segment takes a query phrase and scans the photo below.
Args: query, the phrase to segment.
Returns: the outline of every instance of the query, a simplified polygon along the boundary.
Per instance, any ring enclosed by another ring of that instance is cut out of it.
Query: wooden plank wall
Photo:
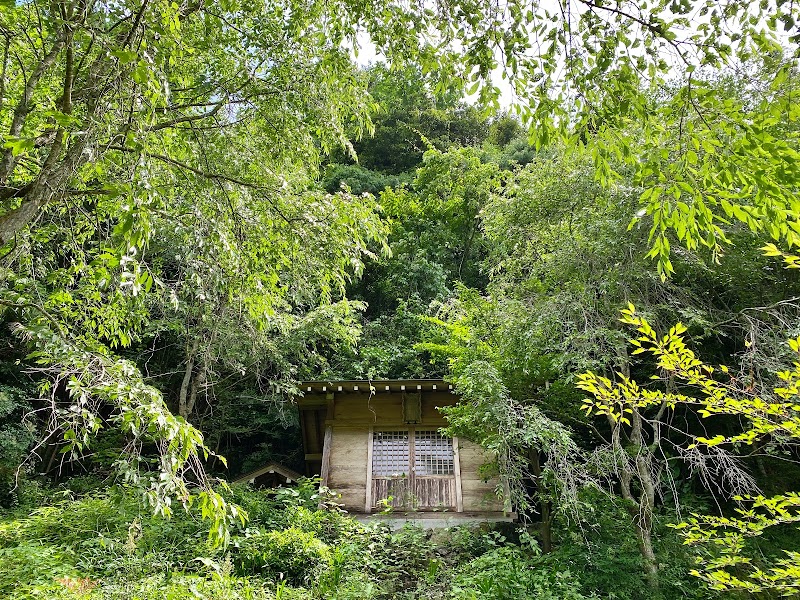
[[[486,461],[486,455],[480,446],[462,438],[458,439],[461,474],[462,494],[464,511],[469,512],[500,512],[504,510],[503,502],[495,495],[495,489],[499,482],[495,479],[484,482],[479,475],[479,469]]]
[[[376,427],[399,427],[404,425],[402,414],[402,393],[396,393],[377,392],[370,398],[369,393],[353,392],[342,392],[335,394],[334,412],[333,419],[336,425],[372,425]],[[435,407],[449,405],[454,403],[456,399],[453,395],[447,392],[423,392],[422,400],[422,422],[416,425],[436,429],[445,425],[446,421]]]
[[[330,457],[330,468],[328,476],[328,484],[331,489],[339,493],[342,497],[338,501],[345,505],[347,510],[363,512],[366,500],[367,448],[368,432],[367,428],[360,428],[338,427],[334,426],[332,432],[332,439]]]
[[[374,480],[372,486],[373,490],[371,495],[373,499],[380,501],[383,500],[389,506],[396,508],[404,507],[409,508],[407,502],[409,498],[408,479],[390,479],[380,478]],[[381,510],[384,506],[378,506],[376,510]],[[391,501],[387,500],[391,497]]]
[[[413,493],[413,499],[419,506],[428,507],[427,510],[444,509],[455,510],[456,504],[455,483],[455,478],[449,477],[416,477]]]
[[[416,478],[412,491],[409,487],[409,480],[405,478],[400,479],[382,478],[375,478],[372,483],[371,496],[374,500],[372,509],[378,512],[382,507],[382,501],[391,497],[392,499],[387,505],[396,508],[405,508],[411,510],[441,510],[445,509],[454,510],[456,504],[455,479],[446,477],[438,477],[426,478]]]

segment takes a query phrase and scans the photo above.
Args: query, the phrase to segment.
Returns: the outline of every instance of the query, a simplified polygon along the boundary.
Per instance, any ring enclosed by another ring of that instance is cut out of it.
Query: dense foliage
[[[59,598],[720,598],[789,596],[798,592],[798,350],[800,346],[798,80],[798,5],[788,1],[634,0],[404,2],[183,0],[0,1],[0,566],[0,596]],[[288,400],[306,378],[446,377],[463,399],[447,411],[448,433],[473,440],[489,451],[485,474],[502,476],[522,523],[505,531],[392,531],[352,521],[310,485],[270,493],[227,487],[223,480],[273,459],[301,469],[297,416]],[[354,60],[366,42],[385,60],[362,68]]]

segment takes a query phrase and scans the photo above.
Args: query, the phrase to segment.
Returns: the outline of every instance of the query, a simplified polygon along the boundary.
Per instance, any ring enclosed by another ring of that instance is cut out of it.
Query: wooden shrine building
[[[303,396],[296,399],[299,408],[307,476],[320,475],[323,485],[337,493],[345,509],[354,513],[382,513],[422,519],[465,519],[510,521],[513,517],[497,493],[499,480],[483,481],[478,470],[486,461],[486,456],[478,445],[463,439],[443,437],[438,430],[447,424],[437,408],[455,404],[457,398],[450,385],[441,380],[374,380],[370,381],[311,381],[300,384]]]

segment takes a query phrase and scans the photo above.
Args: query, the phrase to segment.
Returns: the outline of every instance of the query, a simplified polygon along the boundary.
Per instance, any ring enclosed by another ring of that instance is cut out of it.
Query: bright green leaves
[[[705,417],[713,415],[735,415],[745,418],[748,425],[742,433],[708,439],[697,437],[695,443],[710,445],[741,443],[751,444],[765,435],[794,438],[800,435],[800,416],[793,398],[799,395],[800,366],[781,375],[787,385],[772,390],[782,401],[768,402],[754,395],[740,396],[735,377],[728,374],[728,382],[720,382],[714,376],[715,368],[702,362],[686,344],[683,335],[687,328],[679,322],[661,337],[657,334],[646,319],[637,314],[633,306],[629,305],[622,313],[622,322],[635,328],[639,335],[629,342],[635,347],[633,354],[648,354],[656,360],[656,366],[666,374],[698,391],[697,398],[656,390],[642,390],[627,377],[619,374],[619,381],[615,383],[589,372],[580,375],[578,385],[594,397],[585,401],[584,409],[608,415],[616,419],[623,417],[626,407],[645,408],[663,403],[672,408],[678,403],[692,405]],[[719,370],[727,374],[728,368]]]
[[[139,62],[136,66],[131,75],[132,80],[136,83],[142,85],[147,83],[150,79],[149,75],[149,71],[146,62]]]
[[[7,140],[2,146],[11,150],[13,156],[18,156],[26,153],[35,147],[35,143],[34,139],[28,138],[12,138]]]
[[[135,60],[138,55],[135,51],[129,49],[122,48],[118,49],[114,49],[110,51],[110,54],[115,57],[119,60],[121,64],[128,64]]]
[[[663,238],[672,234],[689,252],[705,247],[717,258],[730,244],[729,234],[736,231],[737,222],[792,249],[800,244],[797,228],[798,213],[795,198],[800,187],[800,171],[797,167],[797,115],[791,100],[794,84],[787,82],[786,73],[796,69],[789,59],[766,59],[758,63],[749,63],[742,68],[753,72],[751,78],[771,91],[759,95],[738,73],[700,71],[679,85],[668,100],[654,107],[653,120],[645,121],[633,154],[638,158],[634,179],[644,190],[640,201],[653,220],[651,257],[656,260],[659,273],[664,277],[671,274],[670,253]]]
[[[704,580],[712,589],[724,591],[744,591],[751,594],[774,593],[789,596],[795,593],[800,582],[800,556],[795,552],[787,552],[764,569],[755,567],[745,550],[746,539],[767,533],[769,528],[779,526],[793,526],[800,521],[800,495],[795,491],[773,497],[755,496],[738,497],[737,501],[745,503],[746,508],[738,508],[736,517],[722,517],[694,515],[685,522],[674,526],[684,538],[686,544],[710,548],[698,558],[698,567],[691,573]]]
[[[78,129],[82,124],[81,119],[73,115],[64,113],[57,110],[51,110],[47,111],[43,111],[42,115],[47,119],[50,119],[63,129]]]
[[[674,272],[670,257],[670,245],[668,237],[662,232],[655,238],[647,255],[650,258],[655,258],[657,261],[656,266],[662,281],[665,281],[668,276]],[[661,222],[661,215],[659,211],[654,214],[654,228]]]
[[[759,248],[765,257],[781,257],[787,269],[793,269],[800,268],[800,256],[782,251],[773,243],[769,243]]]
[[[101,428],[115,427],[124,433],[132,447],[154,443],[160,450],[157,468],[151,470],[139,457],[132,457],[122,448],[116,464],[124,482],[135,485],[144,495],[157,513],[167,516],[171,515],[173,502],[177,502],[187,509],[195,502],[200,502],[202,518],[211,520],[210,541],[216,545],[227,542],[229,525],[234,521],[243,521],[246,516],[236,507],[225,502],[218,493],[206,486],[198,490],[186,480],[188,473],[204,486],[201,462],[213,454],[205,444],[202,434],[182,418],[172,415],[158,390],[146,383],[138,369],[130,362],[95,351],[89,351],[62,338],[43,325],[24,327],[25,333],[47,349],[34,354],[38,363],[45,366],[55,363],[59,365],[69,396],[69,405],[60,411],[58,423],[63,433],[62,452],[78,458],[90,449],[94,437]],[[114,406],[112,413],[101,409],[105,406]]]

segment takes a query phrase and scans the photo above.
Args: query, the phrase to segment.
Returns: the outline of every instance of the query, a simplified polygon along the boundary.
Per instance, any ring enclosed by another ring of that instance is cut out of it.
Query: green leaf
[[[9,137],[3,145],[4,148],[10,148],[13,156],[17,156],[22,155],[34,149],[35,145],[35,140],[32,138],[17,138]]]

